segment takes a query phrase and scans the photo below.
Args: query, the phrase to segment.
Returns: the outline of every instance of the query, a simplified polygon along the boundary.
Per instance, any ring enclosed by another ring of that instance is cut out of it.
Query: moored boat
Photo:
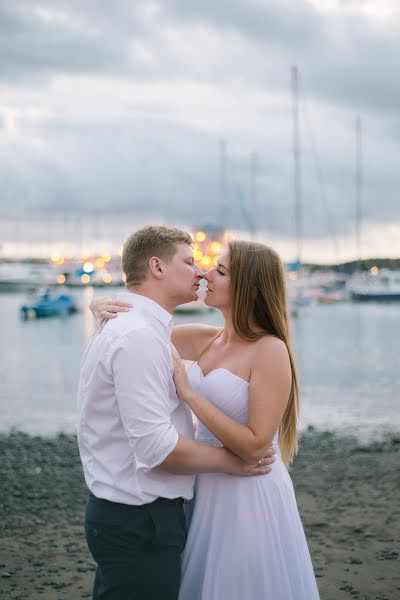
[[[23,305],[20,309],[21,318],[25,320],[32,316],[38,318],[56,316],[65,316],[77,312],[78,309],[72,296],[65,292],[54,292],[48,289],[35,297],[32,303]]]
[[[349,285],[350,298],[355,301],[365,302],[369,301],[376,302],[383,302],[400,301],[400,272],[387,269],[382,269],[360,275],[357,275]]]

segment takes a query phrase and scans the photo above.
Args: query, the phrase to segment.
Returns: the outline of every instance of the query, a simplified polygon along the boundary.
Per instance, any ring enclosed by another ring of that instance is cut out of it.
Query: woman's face
[[[220,256],[216,267],[204,274],[204,277],[207,282],[207,290],[205,298],[205,304],[222,310],[230,308],[230,263],[228,251],[224,251]]]

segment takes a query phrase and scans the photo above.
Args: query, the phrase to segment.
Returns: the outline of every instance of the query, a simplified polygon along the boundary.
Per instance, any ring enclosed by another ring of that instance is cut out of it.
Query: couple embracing
[[[291,480],[286,467],[293,457],[297,446],[298,393],[295,367],[289,340],[284,268],[276,252],[261,243],[231,241],[214,269],[204,274],[194,263],[190,234],[176,228],[148,226],[130,235],[124,246],[122,260],[128,290],[116,301],[98,298],[91,305],[97,319],[107,321],[85,352],[80,376],[78,441],[85,477],[90,493],[87,505],[85,526],[88,546],[97,564],[93,600],[296,600],[319,600],[317,587]],[[223,328],[194,324],[171,327],[172,312],[176,306],[196,299],[201,278],[207,279],[206,304],[220,310],[224,318]],[[194,437],[192,411],[199,421]],[[187,371],[182,359],[192,363]]]

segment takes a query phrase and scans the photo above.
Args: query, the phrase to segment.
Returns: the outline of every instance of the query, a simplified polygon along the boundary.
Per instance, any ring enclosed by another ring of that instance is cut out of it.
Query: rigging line
[[[323,172],[320,163],[310,119],[308,105],[308,101],[302,81],[300,81],[303,103],[303,115],[306,127],[308,131],[311,154],[314,162],[314,167],[320,191],[320,195],[325,211],[328,231],[334,247],[335,258],[337,265],[339,262],[339,250],[336,236],[332,224],[332,217],[327,198],[325,182]]]
[[[233,169],[234,165],[230,157],[227,157],[227,165],[230,178],[232,186],[235,190],[237,196],[239,200],[239,205],[243,216],[246,222],[246,227],[251,231],[253,230],[254,224],[247,210],[243,201],[243,195],[242,190],[238,181],[234,179]]]

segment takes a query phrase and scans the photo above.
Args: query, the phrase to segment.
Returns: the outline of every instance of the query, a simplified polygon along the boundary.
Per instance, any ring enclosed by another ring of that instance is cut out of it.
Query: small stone
[[[356,557],[352,557],[346,562],[349,564],[363,564],[363,562],[360,558]]]

